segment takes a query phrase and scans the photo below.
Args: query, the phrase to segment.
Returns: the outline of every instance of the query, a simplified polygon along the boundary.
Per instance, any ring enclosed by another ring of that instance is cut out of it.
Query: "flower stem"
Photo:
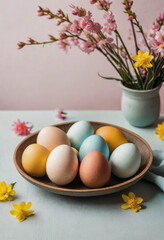
[[[133,34],[135,44],[136,52],[137,55],[139,48],[138,47],[136,35],[134,27],[133,22],[134,21],[130,20]]]
[[[138,79],[140,83],[140,84],[141,89],[143,85],[142,81],[142,78],[140,76],[137,72],[134,66],[133,62],[129,53],[126,47],[122,38],[117,30],[115,30],[115,32],[118,36],[125,50],[130,61],[132,66],[137,78]]]

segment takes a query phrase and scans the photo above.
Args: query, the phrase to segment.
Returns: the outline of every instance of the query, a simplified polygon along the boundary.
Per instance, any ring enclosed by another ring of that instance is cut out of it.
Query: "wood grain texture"
[[[121,179],[116,177],[112,174],[110,181],[103,187],[94,189],[90,189],[84,186],[80,180],[78,175],[72,183],[61,187],[56,185],[49,180],[47,176],[40,178],[35,178],[28,175],[23,168],[22,163],[22,154],[25,148],[32,143],[36,143],[36,139],[39,131],[34,133],[27,137],[22,141],[20,143],[15,150],[14,155],[14,162],[17,169],[20,174],[27,180],[33,184],[43,189],[57,194],[73,196],[80,197],[86,197],[102,195],[110,194],[116,192],[123,190],[134,184],[144,177],[144,176],[150,167],[153,159],[152,151],[150,147],[146,141],[138,135],[128,130],[118,126],[106,123],[98,122],[90,122],[92,125],[95,131],[100,127],[105,126],[111,126],[115,127],[119,129],[124,133],[127,138],[129,142],[136,144],[141,154],[141,165],[139,169],[136,174],[132,177],[127,179]],[[55,125],[54,126],[58,127],[64,131],[67,132],[71,125],[76,122],[70,122]]]

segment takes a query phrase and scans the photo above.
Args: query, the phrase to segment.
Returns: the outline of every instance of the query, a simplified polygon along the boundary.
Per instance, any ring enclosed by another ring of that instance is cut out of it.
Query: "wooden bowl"
[[[22,163],[22,154],[25,148],[32,143],[36,143],[36,139],[39,131],[32,134],[24,139],[17,147],[14,154],[14,162],[17,169],[20,174],[27,180],[33,184],[43,189],[57,194],[73,196],[81,197],[85,197],[103,195],[109,194],[120,191],[127,188],[132,185],[139,181],[145,174],[148,170],[151,165],[153,158],[152,150],[146,141],[138,135],[130,131],[118,126],[110,124],[99,122],[90,122],[93,127],[95,131],[99,128],[103,126],[111,126],[115,127],[119,129],[124,133],[127,138],[129,142],[136,144],[141,154],[141,165],[139,169],[136,174],[132,177],[127,179],[121,179],[116,177],[112,174],[110,181],[106,186],[99,188],[94,189],[90,189],[83,185],[78,175],[72,183],[64,186],[58,186],[54,184],[49,180],[47,176],[39,178],[32,177],[27,174],[23,168]],[[69,131],[68,130],[74,122],[65,123],[54,125],[59,128],[66,132]]]

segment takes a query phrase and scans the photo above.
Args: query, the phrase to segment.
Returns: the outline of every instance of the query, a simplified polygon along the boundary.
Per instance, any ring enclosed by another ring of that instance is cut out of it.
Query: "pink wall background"
[[[26,1],[18,0],[0,0],[0,27],[1,31],[0,38],[0,109],[54,109],[58,108],[71,109],[120,109],[121,95],[121,90],[117,82],[104,80],[98,77],[97,73],[108,76],[117,76],[111,65],[106,60],[103,56],[96,52],[88,55],[75,48],[68,52],[67,54],[56,45],[36,46],[25,47],[23,50],[17,50],[17,41],[26,41],[28,36],[41,41],[48,40],[48,34],[57,34],[58,30],[55,24],[55,20],[48,20],[44,17],[37,17],[37,6],[48,7],[55,12],[60,8],[69,13],[69,4],[73,4],[85,7],[93,11],[96,20],[101,19],[101,11],[99,11],[89,4],[89,0],[82,1],[78,0],[42,0],[36,1],[30,0]],[[163,0],[134,0],[134,9],[138,16],[140,21],[145,27],[151,24],[158,14],[163,11]],[[126,15],[122,13],[123,7],[120,0],[114,0],[111,8],[115,15],[120,31],[123,35],[126,40],[129,26]],[[164,112],[164,85],[160,91],[162,107],[161,112]],[[132,49],[132,42],[128,42],[130,49]]]

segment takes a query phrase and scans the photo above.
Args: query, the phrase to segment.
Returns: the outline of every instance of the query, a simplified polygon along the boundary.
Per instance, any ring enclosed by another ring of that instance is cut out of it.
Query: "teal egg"
[[[80,121],[79,121],[73,124],[69,129],[67,133],[67,135],[71,143],[71,146],[78,150],[79,150],[80,147],[82,143],[85,139],[91,135],[93,135],[94,131],[93,127],[92,126],[88,121],[82,120]]]
[[[110,153],[109,148],[107,144],[103,138],[101,136],[97,135],[92,135],[90,136],[83,141],[80,147],[79,152],[79,157],[80,163],[84,157],[90,152],[94,151],[98,151],[102,153],[106,156],[107,159],[109,159],[109,157]]]

